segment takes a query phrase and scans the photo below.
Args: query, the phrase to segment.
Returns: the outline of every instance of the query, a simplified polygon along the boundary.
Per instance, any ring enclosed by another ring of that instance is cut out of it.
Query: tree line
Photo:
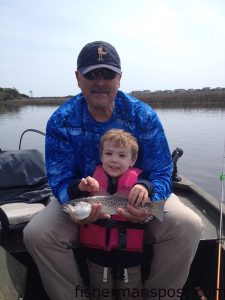
[[[15,88],[4,88],[0,87],[0,101],[4,101],[18,99],[27,98],[27,99],[30,97],[25,94],[20,94],[18,90]]]

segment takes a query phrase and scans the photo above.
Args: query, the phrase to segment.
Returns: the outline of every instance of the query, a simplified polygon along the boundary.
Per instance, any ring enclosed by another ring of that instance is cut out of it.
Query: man
[[[132,222],[146,223],[145,234],[145,242],[153,244],[153,257],[149,277],[145,284],[146,299],[177,299],[181,296],[182,288],[187,278],[190,266],[196,251],[200,239],[202,226],[200,218],[188,208],[183,205],[175,195],[171,194],[171,181],[172,165],[170,153],[165,135],[161,124],[155,112],[146,104],[118,90],[122,73],[119,55],[114,47],[108,43],[101,41],[86,44],[78,56],[76,78],[82,92],[61,106],[49,119],[46,132],[46,165],[49,183],[56,198],[41,212],[33,218],[24,230],[24,241],[28,250],[36,263],[40,272],[47,293],[52,300],[73,299],[83,299],[85,295],[80,290],[84,288],[72,250],[72,244],[78,240],[78,230],[79,224],[89,224],[101,218],[110,218],[101,213],[101,204],[93,204],[91,212],[87,218],[81,221],[72,221],[61,209],[61,204],[65,203],[77,195],[77,187],[81,179],[93,174],[95,168],[100,162],[100,157],[98,152],[100,137],[108,130],[114,128],[123,129],[133,134],[137,138],[139,146],[139,155],[135,166],[143,170],[144,177],[148,180],[151,187],[151,193],[150,197],[152,201],[166,200],[164,210],[164,219],[162,223],[145,212],[128,205],[128,212],[118,208],[118,213],[127,218]]]

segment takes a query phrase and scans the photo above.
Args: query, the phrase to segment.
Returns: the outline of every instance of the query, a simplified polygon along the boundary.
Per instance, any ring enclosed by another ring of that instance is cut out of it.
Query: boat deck
[[[203,230],[202,239],[199,245],[196,255],[192,264],[188,279],[184,288],[184,292],[181,299],[184,300],[199,299],[195,291],[196,286],[200,286],[205,292],[209,292],[212,294],[207,296],[208,300],[215,300],[214,294],[216,283],[218,252],[218,235],[220,216],[219,201],[207,193],[192,182],[183,177],[181,182],[173,182],[174,192],[184,204],[188,206],[200,216],[203,222]],[[11,230],[9,237],[5,242],[1,241],[2,246],[10,252],[27,267],[28,272],[26,286],[25,300],[40,300],[38,299],[49,300],[44,290],[36,267],[27,253],[22,241],[22,229],[24,225],[21,223],[21,228],[17,228],[17,230]],[[221,273],[221,289],[225,292],[224,272],[225,268],[225,243],[222,244],[223,248],[221,262],[222,262]],[[223,230],[225,233],[225,212],[223,207]],[[79,252],[74,254],[77,256],[78,261],[82,260],[82,253]],[[151,258],[148,258],[146,270],[148,271],[151,265]],[[9,256],[7,253],[7,262]],[[8,268],[6,272],[10,272]],[[3,262],[0,264],[3,265],[5,261]],[[222,297],[219,299],[225,299]]]

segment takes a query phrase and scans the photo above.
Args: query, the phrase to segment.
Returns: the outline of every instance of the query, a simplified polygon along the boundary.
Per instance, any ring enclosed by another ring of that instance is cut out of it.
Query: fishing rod
[[[221,266],[221,255],[223,239],[223,211],[224,195],[224,191],[225,173],[225,143],[224,141],[224,146],[223,165],[222,172],[220,176],[221,186],[221,192],[220,211],[220,217],[219,230],[218,249],[218,254],[217,273],[216,292],[216,300],[219,300],[220,284]]]

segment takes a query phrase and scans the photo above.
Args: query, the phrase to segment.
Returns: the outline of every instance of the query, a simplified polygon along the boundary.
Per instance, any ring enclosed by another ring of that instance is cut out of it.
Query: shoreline
[[[167,91],[149,92],[151,91],[134,91],[129,94],[139,99],[153,107],[172,108],[176,107],[181,108],[195,107],[198,108],[208,108],[212,107],[217,108],[225,108],[225,89],[210,89],[208,90],[197,90],[191,91],[187,90]],[[68,100],[74,96],[70,95],[65,97],[42,97],[22,98],[11,100],[0,101],[0,106],[11,107],[16,107],[26,105],[51,105],[55,106],[60,105]]]

